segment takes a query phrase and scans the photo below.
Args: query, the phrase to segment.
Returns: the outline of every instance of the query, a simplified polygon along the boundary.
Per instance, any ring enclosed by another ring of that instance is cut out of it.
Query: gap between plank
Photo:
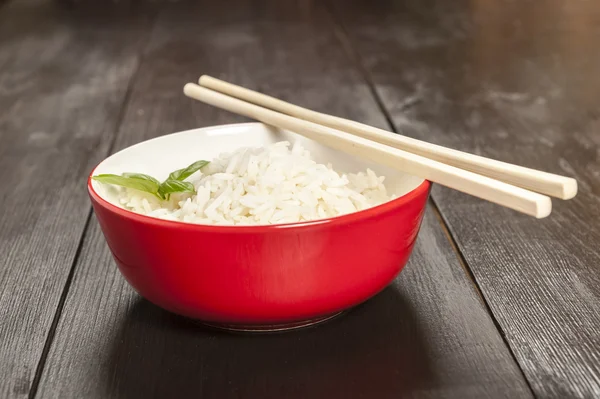
[[[70,268],[69,273],[62,292],[48,333],[44,345],[40,359],[36,368],[36,371],[30,387],[28,398],[31,399],[35,398],[43,371],[55,334],[71,283],[73,279],[76,265],[80,256],[83,246],[84,238],[90,222],[92,213],[91,207],[89,207],[83,231],[79,242],[76,251],[73,261]]]
[[[369,90],[386,121],[390,130],[397,134],[399,134],[393,121],[392,117],[377,90],[374,81],[371,77],[357,49],[352,45],[349,34],[344,27],[342,22],[337,18],[334,9],[330,1],[325,1],[324,7],[332,23],[334,33],[352,63],[353,62],[359,73],[367,85]],[[458,260],[472,284],[477,294],[500,335],[513,360],[518,368],[533,397],[535,397],[535,395],[530,382],[527,378],[509,343],[501,326],[496,318],[478,283],[457,243],[456,237],[451,232],[447,222],[443,216],[435,200],[431,196],[429,200],[432,209]]]
[[[28,399],[35,399],[50,349],[53,343],[56,332],[74,276],[76,268],[78,262],[83,248],[83,244],[88,233],[93,210],[89,205],[87,218],[70,269],[66,282],[62,292],[49,330],[46,339],[38,365],[30,387]],[[118,137],[121,125],[124,119],[134,85],[139,73],[140,67],[143,61],[144,52],[148,38],[153,31],[154,21],[151,21],[149,32],[140,47],[140,53],[138,62],[128,84],[121,106],[114,129],[115,133],[111,139],[106,155],[112,154]]]
[[[520,372],[533,397],[536,397],[535,393],[520,364],[506,337],[505,333],[494,314],[488,302],[485,298],[479,285],[474,275],[468,265],[468,263],[462,252],[459,248],[456,240],[449,228],[448,224],[434,200],[430,197],[433,212],[438,220],[440,225],[459,261],[459,263],[472,283],[475,291],[490,317],[493,323],[500,335],[512,358]]]

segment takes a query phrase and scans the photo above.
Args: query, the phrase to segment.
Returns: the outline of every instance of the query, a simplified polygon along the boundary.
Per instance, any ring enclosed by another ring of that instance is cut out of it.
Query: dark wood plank
[[[336,2],[335,13],[344,26],[397,129],[405,134],[444,145],[577,178],[580,184],[579,196],[568,202],[554,201],[555,212],[546,220],[537,221],[443,188],[434,188],[433,198],[438,205],[521,366],[538,396],[548,398],[578,397],[583,398],[600,397],[600,204],[599,146],[600,142],[600,56],[597,40],[600,35],[600,3],[551,0],[536,2],[451,2],[431,1],[381,2],[368,13],[363,12],[368,2]]]
[[[145,18],[137,13],[131,18],[122,17],[117,12],[91,18],[82,13],[73,14],[64,12],[52,2],[34,0],[5,3],[0,10],[0,183],[2,187],[0,199],[0,375],[0,398],[25,397],[28,393],[68,276],[90,211],[89,201],[84,188],[88,170],[107,153],[129,81],[137,65],[137,50],[144,33]]]
[[[391,288],[349,314],[317,329],[276,336],[238,336],[210,332],[152,306],[135,295],[118,273],[95,221],[86,237],[74,278],[39,387],[38,397],[134,398],[159,397],[245,398],[302,398],[495,397],[531,397],[529,389],[433,213],[429,210],[426,216],[419,240],[409,265]],[[118,138],[117,148],[172,131],[238,120],[230,115],[188,100],[180,93],[184,83],[205,72],[263,89],[285,98],[381,126],[386,124],[367,88],[340,47],[323,10],[307,2],[239,1],[225,4],[194,6],[179,4],[161,14],[144,58]]]

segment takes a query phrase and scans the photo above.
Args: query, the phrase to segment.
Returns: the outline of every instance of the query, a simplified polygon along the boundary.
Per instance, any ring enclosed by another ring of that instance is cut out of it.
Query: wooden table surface
[[[600,2],[591,0],[484,1],[470,0],[340,0],[102,1],[0,0],[0,398],[483,398],[600,398]],[[282,335],[252,336],[211,332],[153,306],[136,295],[119,274],[92,213],[84,182],[92,167],[109,154],[139,141],[181,130],[242,120],[182,96],[182,86],[205,72],[316,109],[447,146],[577,178],[581,192],[571,201],[555,201],[553,215],[540,221],[436,185],[410,263],[387,290],[345,316],[316,328]]]

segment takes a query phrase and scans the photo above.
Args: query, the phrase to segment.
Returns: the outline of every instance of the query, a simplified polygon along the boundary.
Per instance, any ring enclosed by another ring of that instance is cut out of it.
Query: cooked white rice
[[[188,179],[196,188],[197,194],[173,194],[169,201],[162,201],[151,195],[132,189],[121,189],[119,201],[124,208],[142,214],[163,219],[201,224],[220,225],[264,225],[299,222],[327,218],[359,211],[391,200],[386,191],[383,176],[379,177],[370,169],[356,174],[339,174],[329,165],[319,164],[312,160],[309,152],[297,143],[290,149],[290,142],[279,142],[268,147],[256,148],[243,148],[231,153],[222,154]]]

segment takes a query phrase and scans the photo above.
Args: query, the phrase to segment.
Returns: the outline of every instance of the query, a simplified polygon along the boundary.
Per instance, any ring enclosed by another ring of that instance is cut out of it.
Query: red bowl
[[[275,130],[258,123],[249,123],[205,128],[165,136],[130,147],[106,159],[90,175],[88,189],[96,216],[112,253],[121,272],[134,289],[151,302],[169,311],[207,323],[235,329],[275,329],[297,326],[323,320],[367,300],[387,286],[403,268],[409,257],[419,229],[429,192],[429,182],[348,157],[289,132]],[[341,170],[353,172],[369,167],[387,177],[386,187],[408,192],[396,199],[368,210],[329,219],[283,225],[253,226],[212,226],[162,220],[134,213],[111,203],[110,194],[90,176],[101,173],[142,172],[161,178],[168,172],[197,159],[210,159],[223,151],[249,145],[259,145],[289,139],[302,141],[318,161],[345,165]],[[157,162],[157,151],[165,155]]]

